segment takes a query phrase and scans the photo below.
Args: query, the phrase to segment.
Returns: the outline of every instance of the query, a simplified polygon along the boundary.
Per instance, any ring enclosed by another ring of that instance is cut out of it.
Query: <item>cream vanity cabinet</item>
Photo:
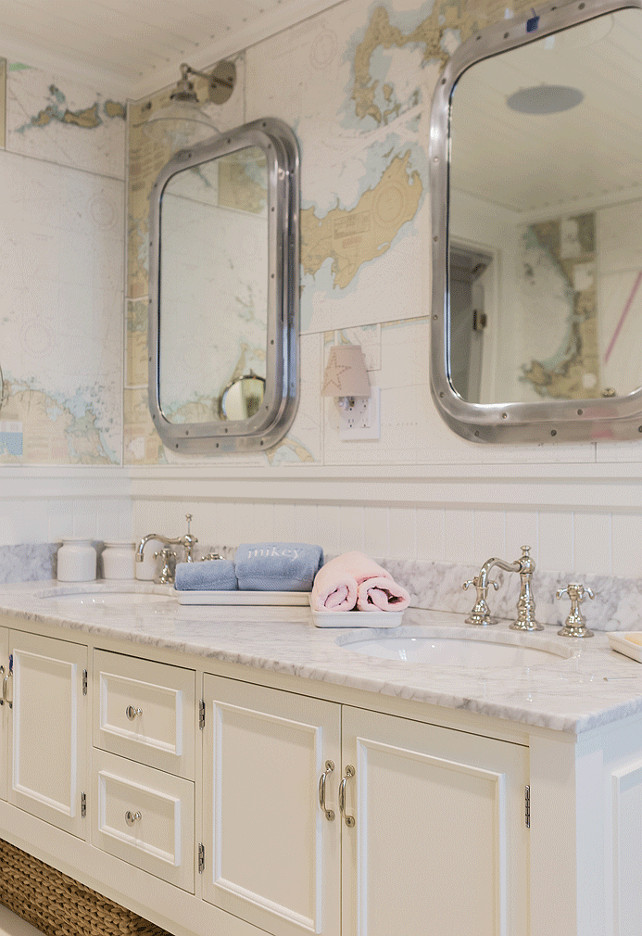
[[[204,832],[206,848],[203,893],[206,900],[277,936],[311,933],[332,935],[389,936],[393,933],[413,935],[429,931],[445,936],[469,932],[477,936],[520,935],[528,933],[528,837],[524,809],[524,789],[528,781],[528,750],[523,746],[228,679],[204,676],[206,719],[204,743]]]
[[[93,655],[93,720],[92,793],[93,797],[91,841],[104,851],[191,893],[195,886],[194,850],[195,744],[197,709],[195,702],[195,671],[96,649]]]
[[[9,768],[4,779],[6,797],[10,803],[55,826],[81,838],[85,837],[85,799],[88,753],[86,741],[86,705],[87,647],[75,643],[6,629],[2,636],[5,665],[3,692],[3,716],[7,730]]]

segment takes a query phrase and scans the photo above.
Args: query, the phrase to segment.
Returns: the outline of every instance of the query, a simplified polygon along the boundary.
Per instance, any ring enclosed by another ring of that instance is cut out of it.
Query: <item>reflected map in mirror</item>
[[[179,172],[168,181],[162,196],[160,220],[160,295],[162,314],[160,333],[159,388],[160,408],[168,420],[175,423],[208,422],[219,418],[221,399],[226,386],[250,371],[266,379],[268,251],[267,212],[267,166],[265,154],[258,147],[250,147]]]
[[[468,402],[536,401],[540,399],[582,400],[626,395],[642,386],[642,118],[642,14],[634,8],[613,12],[474,64],[457,81],[452,95],[450,133],[452,151],[449,200],[449,267],[452,382],[455,390]]]

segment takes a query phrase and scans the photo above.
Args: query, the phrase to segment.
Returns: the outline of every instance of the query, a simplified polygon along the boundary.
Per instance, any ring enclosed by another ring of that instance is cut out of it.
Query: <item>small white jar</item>
[[[68,538],[62,540],[62,545],[57,552],[57,580],[65,582],[74,582],[93,581],[96,577],[97,554],[91,539],[85,538]]]
[[[105,580],[133,580],[135,576],[135,543],[126,541],[105,541],[102,556],[102,572]]]

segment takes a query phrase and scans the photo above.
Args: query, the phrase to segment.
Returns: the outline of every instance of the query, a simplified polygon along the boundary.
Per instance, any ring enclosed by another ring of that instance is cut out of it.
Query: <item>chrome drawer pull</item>
[[[347,815],[346,810],[346,787],[348,779],[349,779],[355,776],[355,768],[351,765],[347,765],[345,769],[345,774],[340,783],[339,788],[339,805],[340,813],[343,815],[346,826],[351,828],[355,826],[355,817]]]
[[[335,811],[326,807],[325,798],[325,794],[326,778],[335,768],[334,762],[326,759],[324,772],[322,774],[319,781],[319,803],[327,821],[333,821],[335,817]]]
[[[142,820],[142,813],[138,810],[133,813],[128,810],[125,814],[126,823],[130,826],[134,825],[138,821]]]
[[[137,717],[142,716],[143,712],[141,708],[128,705],[126,709],[126,715],[128,719],[132,721],[136,719]]]

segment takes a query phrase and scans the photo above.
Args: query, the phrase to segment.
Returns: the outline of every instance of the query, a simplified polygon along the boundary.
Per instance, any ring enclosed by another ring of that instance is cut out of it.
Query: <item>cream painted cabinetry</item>
[[[196,718],[195,671],[95,649],[93,663],[93,724],[92,791],[93,797],[91,841],[102,850],[193,894],[195,885],[194,787]]]
[[[88,750],[87,744],[86,685],[87,647],[78,644],[10,630],[8,637],[9,668],[4,715],[8,717],[9,768],[7,797],[10,803],[55,826],[81,838],[85,838],[84,802],[83,795],[86,789]]]
[[[306,933],[388,936],[392,933],[421,934],[430,919],[431,931],[444,936],[472,931],[478,936],[528,933],[528,831],[525,824],[524,789],[528,781],[528,749],[522,746],[225,679],[205,676],[205,695],[208,716],[204,744],[204,824],[207,852],[204,898],[277,936]],[[320,804],[321,779],[325,779],[325,805],[335,816],[330,821]]]

